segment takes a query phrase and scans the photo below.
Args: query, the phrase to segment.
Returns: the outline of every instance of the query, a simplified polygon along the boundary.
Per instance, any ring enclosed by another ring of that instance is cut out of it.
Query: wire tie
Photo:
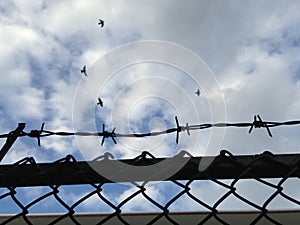
[[[188,135],[190,135],[190,130],[187,122],[185,128],[186,130]]]
[[[39,130],[31,130],[29,134],[27,135],[30,137],[38,138],[37,139],[38,144],[39,148],[41,146],[40,141],[40,136],[43,132],[44,131],[44,127],[45,123],[43,122],[41,126],[41,129]]]

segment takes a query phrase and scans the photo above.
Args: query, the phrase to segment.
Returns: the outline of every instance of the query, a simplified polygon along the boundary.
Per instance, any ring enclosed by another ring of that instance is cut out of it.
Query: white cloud
[[[271,1],[242,3],[230,1],[226,2],[218,0],[205,3],[197,1],[180,2],[140,1],[116,1],[104,2],[92,1],[84,2],[77,0],[72,2],[62,1],[41,2],[37,1],[15,2],[13,4],[1,3],[0,30],[1,81],[0,86],[0,125],[3,132],[21,122],[29,122],[28,127],[40,126],[41,122],[46,121],[46,129],[58,131],[72,131],[73,99],[81,76],[80,71],[81,67],[86,64],[90,73],[97,73],[99,77],[93,76],[83,77],[80,84],[84,87],[77,100],[79,118],[74,118],[80,125],[81,131],[95,131],[95,113],[99,118],[99,124],[105,123],[109,131],[116,125],[118,132],[136,131],[151,129],[156,130],[175,126],[174,116],[178,116],[182,124],[188,122],[190,124],[211,122],[210,106],[204,95],[195,99],[194,92],[197,87],[183,72],[165,65],[155,66],[144,63],[135,64],[116,72],[115,77],[105,83],[99,83],[98,78],[103,79],[108,71],[91,71],[97,68],[97,59],[118,45],[138,40],[161,40],[173,42],[189,48],[203,58],[215,74],[223,92],[226,104],[227,115],[230,122],[251,122],[254,114],[260,114],[264,120],[281,120],[297,119],[299,115],[299,82],[300,60],[299,47],[300,33],[298,28],[300,23],[299,2]],[[250,154],[259,153],[267,149],[275,153],[284,152],[297,152],[299,145],[297,128],[282,127],[271,130],[275,138],[269,138],[265,129],[254,130],[250,136],[246,128],[227,128],[223,146],[235,154]],[[157,155],[174,155],[175,133],[157,137],[152,137],[141,140],[127,138],[117,139],[119,145],[114,145],[110,139],[106,140],[104,147],[99,147],[100,139],[85,138],[82,142],[86,149],[86,158],[91,159],[107,151],[123,157],[134,157],[147,148]],[[43,151],[36,152],[36,141],[19,140],[8,155],[5,162],[11,162],[31,154],[41,160],[54,160],[55,156],[78,152],[74,140],[55,137],[41,139]],[[191,137],[184,133],[180,134],[180,144],[177,150],[184,148],[196,155],[203,152],[208,141],[209,131],[193,131]],[[105,108],[95,108],[98,94],[102,94]],[[102,18],[106,21],[104,28],[97,27],[98,18]],[[141,210],[130,203],[126,208],[130,210]],[[150,193],[158,197],[158,189],[150,188]],[[150,149],[162,139],[158,149]],[[162,123],[151,123],[157,116]],[[143,199],[139,198],[133,202],[141,205]],[[93,118],[87,118],[87,111],[92,112]],[[121,196],[124,197],[134,190],[129,190]]]

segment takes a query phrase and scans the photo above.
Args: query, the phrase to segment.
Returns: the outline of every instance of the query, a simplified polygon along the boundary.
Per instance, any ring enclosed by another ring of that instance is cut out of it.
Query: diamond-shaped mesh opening
[[[249,210],[259,210],[259,209],[250,204],[252,203],[254,204],[259,207],[263,205],[274,192],[277,191],[276,181],[268,179],[263,180],[266,183],[261,182],[262,180],[250,179],[246,179],[244,180],[239,180],[239,181],[235,183],[234,187],[236,188],[235,195],[230,196],[230,198],[223,202],[223,205],[225,209],[230,210],[238,210],[242,211]],[[249,200],[251,203],[246,204],[248,203],[238,198],[243,198]],[[235,198],[234,202],[232,201],[231,197]],[[231,205],[230,206],[225,203],[229,202],[227,203]],[[269,186],[272,185],[274,186]]]
[[[1,189],[0,201],[2,206],[6,206],[4,207],[0,207],[0,214],[16,214],[21,212],[22,211],[20,207],[18,205],[14,200],[12,197],[12,194],[13,196],[15,192],[14,190],[10,190],[5,188],[1,188],[2,190]]]

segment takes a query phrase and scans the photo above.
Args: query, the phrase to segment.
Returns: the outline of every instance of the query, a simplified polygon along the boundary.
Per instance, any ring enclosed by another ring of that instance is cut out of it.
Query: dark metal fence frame
[[[112,182],[99,174],[92,169],[90,164],[98,164],[105,163],[105,165],[113,164],[116,160],[109,159],[109,153],[104,155],[101,159],[88,162],[81,161],[77,162],[73,156],[69,155],[64,158],[51,163],[36,163],[33,158],[25,158],[14,164],[10,165],[0,165],[0,187],[7,189],[6,193],[0,195],[0,205],[3,198],[11,198],[22,211],[6,220],[1,224],[8,224],[17,219],[22,218],[26,224],[32,224],[29,215],[30,207],[52,195],[68,212],[53,220],[50,224],[56,224],[67,218],[71,220],[73,224],[80,224],[76,216],[75,208],[92,195],[97,194],[102,201],[112,208],[113,212],[96,224],[104,224],[113,218],[117,218],[121,224],[129,224],[122,215],[122,206],[130,201],[138,195],[142,195],[146,201],[150,202],[161,211],[152,219],[146,224],[154,224],[163,218],[167,220],[171,224],[178,224],[170,215],[169,207],[184,194],[203,207],[204,207],[210,212],[197,224],[203,224],[212,219],[216,220],[217,224],[229,224],[219,213],[218,208],[222,202],[230,196],[234,196],[240,200],[256,209],[259,213],[250,224],[257,224],[263,219],[267,220],[272,224],[282,224],[275,220],[269,212],[268,206],[278,195],[300,206],[299,200],[287,195],[283,190],[283,184],[288,178],[295,177],[300,178],[300,154],[286,154],[275,155],[269,152],[265,152],[257,155],[246,155],[234,156],[229,151],[223,150],[219,155],[213,158],[209,157],[191,157],[184,152],[170,159],[170,163],[178,163],[178,157],[189,157],[187,163],[176,173],[167,179],[182,189],[178,194],[169,200],[166,204],[162,205],[146,193],[146,188],[145,184],[150,181],[155,181],[155,176],[149,178],[141,174],[135,181],[147,181],[142,185],[135,184],[138,190],[116,205],[115,205],[102,195],[102,186]],[[235,184],[241,179],[255,179],[263,185],[267,185],[275,190],[262,205],[258,205],[252,201],[238,194]],[[226,193],[219,198],[213,205],[209,205],[191,193],[191,184],[196,180],[209,180],[227,189]],[[93,186],[93,191],[81,198],[70,206],[58,195],[61,185],[75,185],[77,184],[85,184]],[[28,204],[24,205],[20,202],[16,196],[16,187],[49,186],[51,190]],[[156,158],[148,152],[143,152],[141,155],[133,159],[119,160],[123,163],[137,167],[141,166],[152,165],[161,162],[167,158]],[[204,170],[199,172],[199,162],[207,161],[212,163]],[[120,182],[133,182],[127,179],[126,171],[120,171]],[[280,178],[276,185],[263,179],[265,178]],[[221,181],[224,179],[230,179],[230,184]],[[186,183],[178,182],[185,179]]]

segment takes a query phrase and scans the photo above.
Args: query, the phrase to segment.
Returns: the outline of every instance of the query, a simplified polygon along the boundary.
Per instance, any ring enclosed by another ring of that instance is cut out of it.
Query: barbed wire
[[[23,131],[25,124],[21,122],[22,126],[24,126],[22,130],[18,132],[17,137],[25,136],[33,138],[37,138],[38,146],[40,146],[40,138],[50,136],[98,136],[102,137],[101,145],[103,145],[106,138],[111,138],[115,144],[117,144],[116,137],[125,137],[129,138],[131,137],[140,138],[150,136],[155,136],[172,133],[176,132],[176,142],[178,145],[179,139],[179,133],[186,131],[189,136],[191,130],[198,130],[207,129],[215,127],[223,128],[234,127],[250,127],[249,132],[250,134],[254,128],[265,128],[269,136],[272,137],[272,134],[270,128],[280,126],[296,125],[300,124],[300,120],[287,121],[283,122],[277,122],[263,121],[259,115],[254,115],[254,122],[244,122],[230,123],[226,122],[218,123],[207,123],[195,125],[189,125],[187,122],[185,126],[180,126],[177,116],[175,116],[176,127],[160,131],[151,132],[145,133],[126,133],[128,134],[120,133],[115,133],[116,127],[113,128],[111,132],[105,130],[105,123],[102,127],[102,132],[67,132],[61,131],[57,132],[46,130],[44,128],[45,123],[42,123],[40,130],[32,130],[28,132]],[[0,134],[0,138],[9,138],[12,134],[17,135],[13,130],[12,132],[4,134]]]
[[[259,115],[255,115],[253,122],[242,122],[230,123],[226,122],[214,123],[206,123],[194,125],[189,125],[187,122],[185,126],[180,125],[177,116],[175,116],[176,127],[171,128],[159,131],[143,133],[116,133],[116,127],[113,128],[111,132],[105,130],[105,123],[102,127],[102,132],[68,132],[62,131],[56,132],[54,131],[44,130],[45,123],[42,123],[40,130],[31,130],[30,132],[26,132],[22,130],[18,132],[17,136],[20,137],[25,136],[33,138],[37,138],[38,144],[40,146],[40,137],[57,136],[97,136],[102,137],[101,145],[103,145],[106,138],[111,138],[114,143],[117,144],[116,137],[120,138],[125,137],[129,138],[133,137],[136,138],[140,138],[150,136],[155,136],[167,134],[176,132],[176,142],[178,145],[179,139],[179,133],[186,131],[189,136],[191,131],[206,129],[213,128],[213,127],[222,128],[236,127],[241,128],[249,127],[249,133],[251,133],[254,128],[265,128],[269,136],[272,137],[272,134],[270,128],[281,126],[300,125],[300,120],[296,120],[281,122],[267,121],[263,121]],[[13,131],[9,133],[0,134],[0,138],[9,138],[12,134],[16,135],[17,134]],[[24,125],[24,123],[21,124]]]

